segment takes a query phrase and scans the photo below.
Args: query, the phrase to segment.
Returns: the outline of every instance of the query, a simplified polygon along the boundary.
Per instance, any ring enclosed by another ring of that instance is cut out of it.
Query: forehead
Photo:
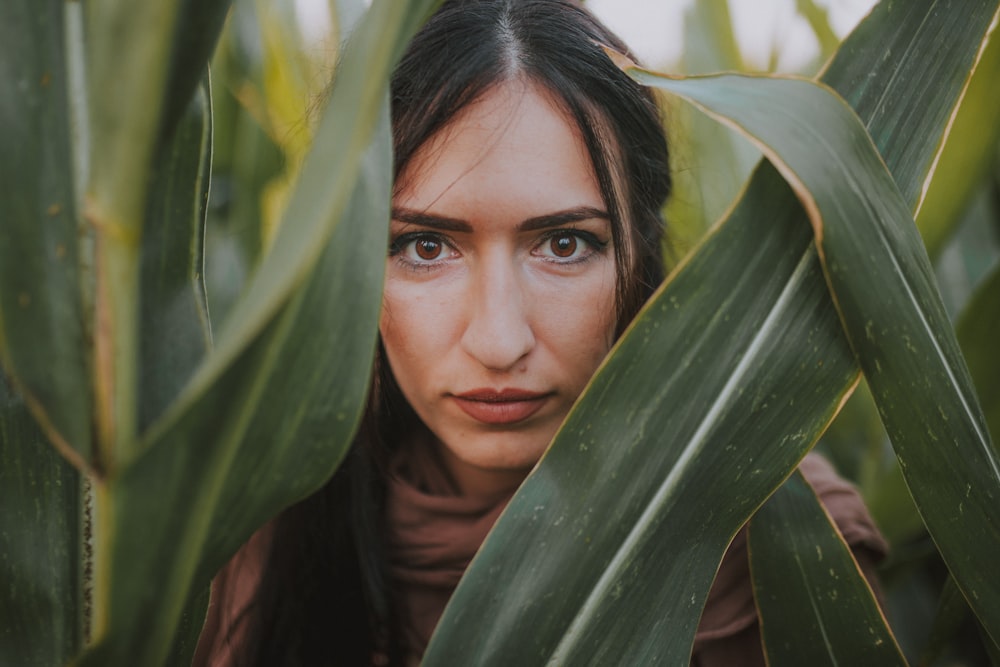
[[[533,83],[514,80],[497,86],[461,111],[449,124],[418,149],[401,175],[397,186],[396,205],[469,218],[487,211],[492,214],[530,217],[539,213],[539,207],[557,210],[586,205],[601,208],[603,203],[588,151],[574,119],[546,90]]]

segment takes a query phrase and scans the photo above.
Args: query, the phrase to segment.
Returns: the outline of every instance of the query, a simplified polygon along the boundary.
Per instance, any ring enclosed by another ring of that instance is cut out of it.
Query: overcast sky
[[[794,71],[818,54],[818,46],[808,24],[796,13],[794,0],[728,0],[741,50],[750,63],[760,68],[765,67],[775,44],[779,45],[779,71]],[[646,64],[653,67],[675,63],[683,48],[683,13],[697,0],[585,0],[587,5],[613,30],[621,36]],[[819,5],[827,7],[834,31],[840,36],[846,35],[866,14],[877,0],[816,0]],[[329,24],[329,0],[295,0],[306,39],[322,39]],[[339,3],[342,7],[358,6],[355,1]]]
[[[650,66],[675,62],[683,47],[683,13],[695,0],[587,0],[586,4]],[[762,67],[766,64],[774,44],[780,44],[781,69],[794,70],[798,64],[807,62],[818,53],[818,46],[807,23],[795,12],[795,0],[730,0],[730,6],[742,52],[753,62]],[[839,36],[845,35],[875,5],[875,0],[819,0],[818,4],[827,6],[833,28]]]

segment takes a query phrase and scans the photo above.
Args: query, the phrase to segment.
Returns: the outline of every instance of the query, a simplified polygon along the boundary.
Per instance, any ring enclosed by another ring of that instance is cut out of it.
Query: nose
[[[511,371],[535,347],[535,339],[527,309],[525,290],[516,266],[508,258],[502,259],[489,260],[474,276],[470,292],[467,296],[466,305],[468,316],[467,324],[461,339],[462,349],[485,367],[493,371]]]

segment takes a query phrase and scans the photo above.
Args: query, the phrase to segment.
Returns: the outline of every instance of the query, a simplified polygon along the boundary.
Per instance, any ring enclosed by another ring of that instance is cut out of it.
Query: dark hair
[[[663,278],[661,206],[670,192],[667,145],[653,94],[624,75],[603,52],[602,45],[630,55],[620,40],[572,0],[448,0],[411,42],[390,82],[396,178],[421,146],[468,106],[501,83],[520,79],[544,87],[575,121],[589,153],[611,220],[617,267],[617,331],[619,335]],[[394,642],[396,622],[387,593],[382,537],[387,452],[416,418],[391,378],[380,346],[368,408],[346,461],[322,490],[285,511],[274,523],[274,541],[257,599],[246,620],[253,625],[243,662],[258,665],[370,665],[375,651],[386,654],[393,665],[400,661],[399,647]]]

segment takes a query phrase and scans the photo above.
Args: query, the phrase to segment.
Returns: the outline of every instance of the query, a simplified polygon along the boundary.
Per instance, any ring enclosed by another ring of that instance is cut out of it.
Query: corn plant
[[[907,631],[886,622],[839,535],[793,468],[830,425],[862,377],[870,387],[917,514],[950,574],[934,641],[947,641],[955,619],[971,613],[989,651],[1000,636],[1000,591],[991,561],[1000,549],[1000,458],[988,431],[998,429],[997,354],[990,342],[1000,300],[997,270],[985,277],[961,318],[957,340],[913,217],[936,255],[996,152],[997,101],[982,92],[999,66],[997,0],[969,0],[963,12],[948,12],[930,0],[885,1],[848,37],[818,79],[736,75],[672,78],[619,61],[627,74],[678,97],[749,138],[764,155],[737,202],[678,266],[616,346],[472,563],[429,646],[425,664],[685,664],[708,589],[729,540],[749,519],[755,588],[770,664],[903,664],[895,637]],[[345,453],[363,405],[375,343],[388,220],[391,162],[385,92],[395,58],[435,5],[431,0],[375,0],[346,42],[313,135],[278,221],[251,252],[261,256],[220,323],[205,289],[205,225],[215,133],[208,61],[229,8],[227,1],[9,0],[0,7],[0,452],[0,665],[171,665],[188,663],[203,621],[211,576],[259,525],[327,480]],[[955,193],[953,169],[967,170],[970,189]]]

